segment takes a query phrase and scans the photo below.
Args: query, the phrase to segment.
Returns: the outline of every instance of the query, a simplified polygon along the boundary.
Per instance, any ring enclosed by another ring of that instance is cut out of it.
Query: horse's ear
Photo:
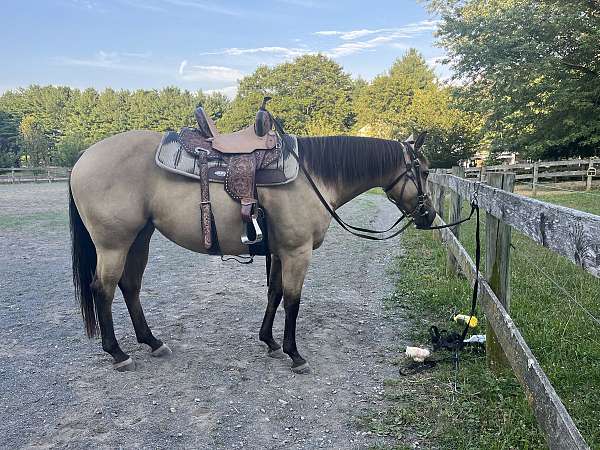
[[[423,146],[427,133],[426,131],[422,132],[421,132],[417,138],[414,145],[414,149],[417,150],[421,147]]]

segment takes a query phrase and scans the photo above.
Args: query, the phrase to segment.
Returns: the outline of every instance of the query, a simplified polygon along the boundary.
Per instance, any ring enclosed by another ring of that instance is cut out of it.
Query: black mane
[[[404,150],[402,144],[398,141],[367,137],[345,136],[326,136],[322,137],[297,137],[300,157],[310,172],[327,183],[336,183],[342,180],[350,182],[361,180],[366,176],[382,178],[404,163]]]

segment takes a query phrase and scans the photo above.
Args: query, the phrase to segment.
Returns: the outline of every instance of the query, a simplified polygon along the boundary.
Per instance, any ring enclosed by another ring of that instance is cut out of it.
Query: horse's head
[[[384,189],[389,199],[405,214],[413,218],[417,228],[428,228],[433,222],[436,216],[436,212],[433,206],[428,192],[427,179],[429,171],[427,159],[420,151],[425,139],[426,133],[422,132],[414,141],[410,138],[402,143],[404,154],[404,163],[395,174],[391,182]]]

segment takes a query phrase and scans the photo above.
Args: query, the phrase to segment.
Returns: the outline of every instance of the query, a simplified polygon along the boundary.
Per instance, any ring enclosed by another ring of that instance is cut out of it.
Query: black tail
[[[96,270],[97,258],[96,249],[75,204],[69,182],[69,204],[70,226],[72,246],[72,259],[73,281],[75,289],[75,294],[80,304],[81,311],[85,326],[87,335],[90,337],[96,336],[98,332],[97,316],[94,303],[93,293],[91,285]]]

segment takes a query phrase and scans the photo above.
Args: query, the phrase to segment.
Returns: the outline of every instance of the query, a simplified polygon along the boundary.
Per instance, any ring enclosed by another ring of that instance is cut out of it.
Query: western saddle
[[[259,211],[256,190],[256,171],[278,160],[281,154],[282,137],[274,131],[274,120],[266,108],[266,104],[271,98],[266,96],[256,115],[255,122],[242,130],[228,134],[219,133],[214,122],[200,106],[195,111],[198,129],[184,128],[179,134],[179,142],[186,151],[197,158],[201,190],[201,219],[204,245],[206,249],[213,250],[214,238],[209,190],[209,161],[224,161],[226,173],[224,185],[227,193],[241,204],[241,216],[246,225],[240,241],[247,245],[259,244],[263,239],[263,232],[259,224]]]

